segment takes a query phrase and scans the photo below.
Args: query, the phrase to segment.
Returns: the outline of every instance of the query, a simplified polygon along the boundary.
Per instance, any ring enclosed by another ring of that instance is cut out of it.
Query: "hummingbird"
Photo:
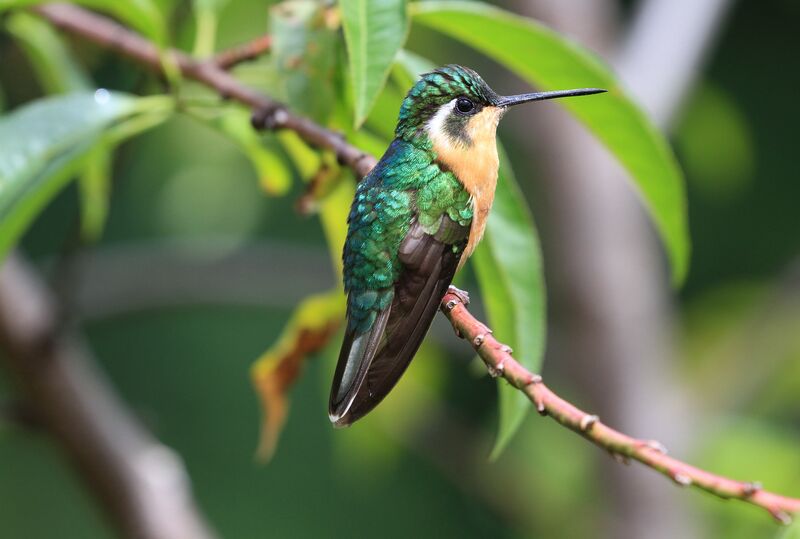
[[[372,171],[358,185],[348,218],[348,231],[343,251],[344,287],[347,294],[347,324],[329,399],[329,417],[336,427],[348,426],[372,410],[393,388],[412,360],[431,324],[440,301],[456,273],[472,253],[484,233],[497,182],[499,165],[495,129],[508,107],[535,101],[600,93],[606,90],[591,88],[502,96],[493,91],[475,71],[458,65],[448,65],[421,76],[403,100],[393,141]]]

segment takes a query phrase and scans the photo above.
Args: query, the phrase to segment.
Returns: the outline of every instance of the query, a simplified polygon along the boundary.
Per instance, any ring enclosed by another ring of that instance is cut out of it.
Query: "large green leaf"
[[[546,323],[544,278],[538,237],[533,220],[501,147],[501,160],[500,173],[494,201],[484,237],[472,258],[491,326],[500,340],[512,347],[516,359],[533,373],[540,370],[544,348]],[[509,442],[530,409],[530,403],[525,395],[502,380],[499,384],[499,422],[497,439],[491,457],[496,458]]]
[[[85,164],[94,147],[109,135],[103,131],[141,110],[140,101],[128,95],[99,91],[95,93],[72,94],[39,100],[0,118],[0,257],[4,256],[9,248],[44,206]]]
[[[166,25],[163,15],[153,0],[75,0],[74,3],[105,12],[119,19],[155,41],[161,45],[165,45],[166,33]],[[9,9],[29,7],[37,5],[51,3],[47,0],[0,0],[0,13]]]
[[[89,91],[94,85],[83,68],[77,61],[58,33],[45,21],[28,13],[20,11],[12,14],[7,18],[6,28],[17,40],[28,59],[44,91],[49,94]],[[109,203],[112,148],[97,145],[86,158],[85,170],[79,174],[79,181],[82,213],[81,224],[83,236],[88,239],[96,239],[102,232],[106,219]]]
[[[532,372],[540,371],[544,348],[546,320],[544,279],[538,235],[531,215],[502,146],[498,145],[501,160],[498,183],[484,238],[472,257],[490,323],[498,338],[513,348],[516,359]],[[499,397],[499,420],[498,433],[491,458],[496,458],[512,438],[530,408],[530,403],[526,396],[502,380],[498,385]],[[420,74],[431,71],[434,67],[428,60],[407,51],[398,55],[396,77],[403,85],[409,86],[415,82]]]
[[[395,57],[405,41],[408,30],[408,24],[405,0],[340,0],[346,44],[348,53],[355,105],[355,123],[358,127],[367,117],[385,83]]]
[[[585,87],[600,87],[609,90],[608,94],[580,99],[567,99],[558,101],[585,124],[610,150],[628,170],[639,189],[661,235],[672,263],[673,282],[680,285],[688,269],[690,246],[688,236],[685,195],[681,171],[668,144],[643,113],[627,96],[609,70],[590,53],[535,21],[517,16],[482,3],[457,1],[447,2],[432,1],[412,4],[411,12],[415,22],[434,28],[479,50],[504,65],[529,82],[545,90]]]

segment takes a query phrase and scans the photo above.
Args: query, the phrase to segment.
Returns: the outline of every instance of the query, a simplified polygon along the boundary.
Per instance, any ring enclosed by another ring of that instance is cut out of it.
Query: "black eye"
[[[457,111],[463,114],[467,114],[472,113],[475,109],[475,104],[469,99],[465,97],[459,97],[456,102],[456,107]]]

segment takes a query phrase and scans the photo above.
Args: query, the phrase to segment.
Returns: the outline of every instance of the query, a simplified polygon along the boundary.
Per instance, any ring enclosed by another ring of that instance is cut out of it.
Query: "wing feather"
[[[399,248],[399,258],[403,265],[399,280],[395,286],[392,303],[385,311],[384,327],[378,328],[377,322],[370,332],[370,343],[374,344],[374,332],[380,329],[382,337],[376,347],[367,346],[359,359],[358,377],[347,393],[348,398],[339,401],[338,413],[330,416],[337,426],[349,425],[373,409],[391,390],[405,371],[418,349],[431,324],[441,298],[451,283],[469,235],[469,227],[460,225],[443,214],[436,234],[428,234],[418,222],[414,221]],[[349,348],[347,335],[336,374],[339,380],[345,348]],[[334,389],[339,384],[335,378]],[[333,410],[333,391],[331,405]]]

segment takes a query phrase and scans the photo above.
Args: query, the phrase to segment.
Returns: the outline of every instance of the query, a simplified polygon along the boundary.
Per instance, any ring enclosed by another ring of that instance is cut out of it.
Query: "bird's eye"
[[[456,110],[463,114],[469,114],[475,111],[475,104],[469,99],[465,97],[459,97],[456,102]]]

